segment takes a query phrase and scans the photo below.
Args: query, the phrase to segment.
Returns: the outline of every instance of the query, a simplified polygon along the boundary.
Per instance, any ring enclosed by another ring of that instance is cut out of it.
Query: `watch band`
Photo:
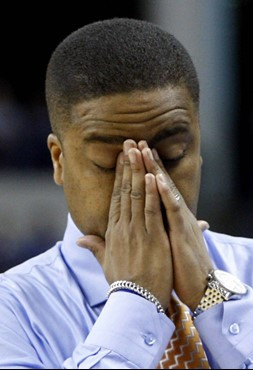
[[[204,296],[194,312],[193,313],[193,317],[194,319],[200,314],[210,308],[229,300],[233,297],[239,299],[243,295],[247,294],[247,289],[245,285],[235,276],[225,271],[219,270],[214,270],[209,273],[207,280],[208,280],[207,288]]]
[[[212,288],[208,286],[208,287],[201,301],[194,312],[193,313],[193,318],[196,318],[198,315],[212,307],[216,306],[215,305],[223,303],[225,300],[224,296],[217,290]]]

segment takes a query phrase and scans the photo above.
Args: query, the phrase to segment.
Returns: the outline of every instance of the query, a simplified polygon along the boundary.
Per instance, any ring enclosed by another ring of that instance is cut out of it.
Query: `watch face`
[[[224,271],[218,270],[214,271],[214,273],[215,277],[224,288],[233,293],[242,295],[247,293],[247,290],[244,284],[242,284],[240,280],[236,277],[231,274]]]

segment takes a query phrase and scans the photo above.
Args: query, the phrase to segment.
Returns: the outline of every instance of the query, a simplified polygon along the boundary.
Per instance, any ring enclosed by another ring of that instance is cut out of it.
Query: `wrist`
[[[158,313],[166,314],[165,313],[165,311],[161,304],[155,296],[150,292],[144,288],[132,282],[126,281],[118,281],[114,283],[110,286],[110,288],[108,294],[107,293],[108,298],[114,293],[118,291],[127,291],[138,295],[144,298],[152,303],[156,306]]]
[[[204,295],[200,301],[197,307],[193,313],[193,318],[195,318],[207,310],[217,305],[230,300],[231,299],[240,299],[242,296],[247,294],[247,289],[245,285],[241,283],[239,279],[231,274],[221,270],[214,270],[207,276],[208,283]]]

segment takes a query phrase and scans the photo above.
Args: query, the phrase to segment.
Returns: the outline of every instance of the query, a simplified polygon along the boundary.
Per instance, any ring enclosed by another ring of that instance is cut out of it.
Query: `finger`
[[[156,149],[152,149],[152,152],[154,159],[158,165],[162,170],[164,173],[168,173],[167,172],[161,159],[160,158],[160,157]]]
[[[166,175],[164,174],[157,174],[156,178],[158,182],[158,189],[160,193],[160,195],[167,195],[166,199],[169,201],[168,206],[170,204],[176,206],[184,202],[183,198],[172,179],[170,177],[168,173]]]
[[[121,190],[123,174],[124,164],[124,155],[125,154],[121,153],[120,154],[117,161],[116,172],[114,185],[111,202],[109,214],[109,223],[117,223],[120,217],[121,195]]]
[[[158,176],[166,182],[170,190],[178,201],[182,198],[179,191],[166,170],[160,158],[156,149],[151,150],[149,147],[148,149],[144,149],[143,154],[144,161],[147,168],[152,173],[157,177]]]
[[[142,152],[143,158],[147,172],[151,173],[155,176],[157,176],[158,174],[162,174],[167,172],[163,169],[164,167],[159,165],[157,161],[155,160],[154,155],[150,148],[144,148]]]
[[[131,203],[131,218],[133,222],[144,222],[144,217],[145,195],[145,176],[146,172],[143,161],[141,153],[138,149],[130,149],[129,154],[130,164],[132,172],[132,180]]]
[[[86,249],[88,249],[96,258],[101,265],[103,265],[105,253],[105,241],[101,238],[97,236],[84,236],[78,240],[76,244],[80,247]]]
[[[153,233],[155,229],[159,229],[163,224],[163,220],[161,211],[160,200],[159,192],[158,191],[155,177],[151,174],[147,174],[145,177],[146,191],[145,214],[145,219],[146,229],[148,233]]]
[[[146,141],[143,140],[138,143],[138,148],[141,152],[146,148],[148,148],[148,145]]]
[[[208,222],[202,220],[198,220],[200,221],[197,221],[198,225],[200,228],[202,232],[203,232],[210,229],[210,226]]]
[[[122,182],[121,187],[121,214],[119,218],[124,219],[128,222],[130,222],[131,218],[131,201],[132,181],[132,171],[130,166],[130,162],[128,154],[131,148],[137,148],[137,144],[132,140],[127,140],[124,144],[124,165]]]
[[[170,226],[170,231],[173,227],[174,229],[178,228],[183,221],[182,211],[184,207],[184,201],[179,191],[174,183],[170,178],[168,174],[167,176],[160,174],[156,176],[159,193],[166,211],[167,219]]]

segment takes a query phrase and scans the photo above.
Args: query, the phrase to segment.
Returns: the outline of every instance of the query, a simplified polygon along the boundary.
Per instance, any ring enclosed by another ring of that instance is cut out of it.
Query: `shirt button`
[[[253,356],[249,357],[248,361],[249,365],[246,367],[249,369],[253,369]]]
[[[236,323],[235,323],[231,325],[229,330],[232,335],[238,335],[240,332],[240,328],[238,324]]]
[[[145,343],[149,346],[153,346],[156,342],[157,341],[155,337],[151,334],[149,334],[145,336]]]

